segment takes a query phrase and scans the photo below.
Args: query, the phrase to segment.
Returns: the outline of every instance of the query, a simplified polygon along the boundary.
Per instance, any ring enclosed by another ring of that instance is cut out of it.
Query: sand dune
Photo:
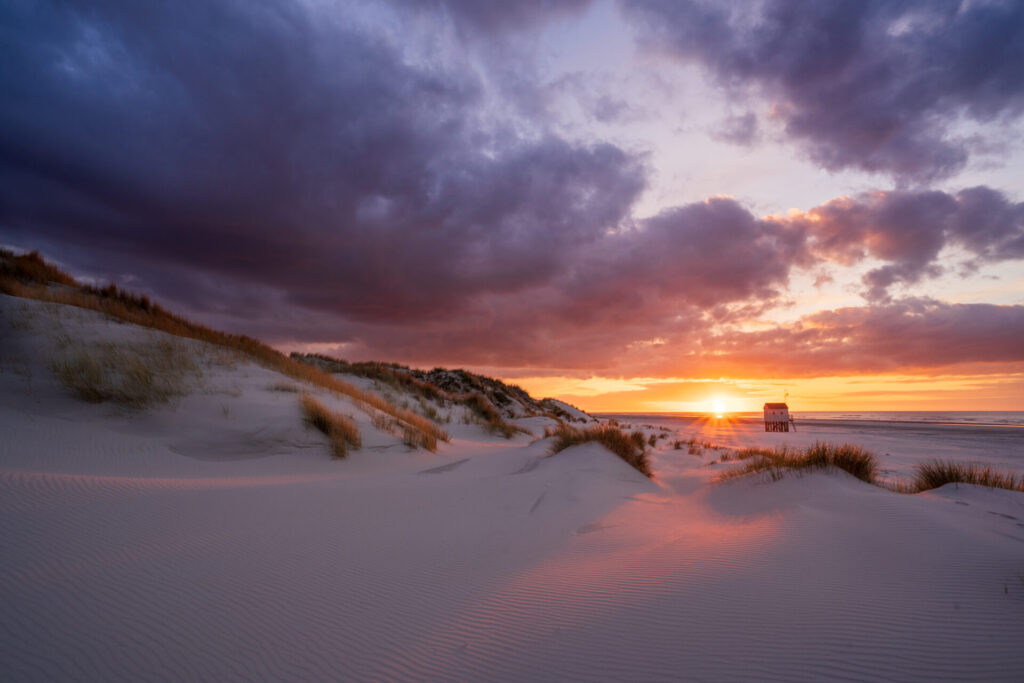
[[[0,673],[9,681],[474,680],[1019,680],[1024,654],[1024,494],[964,486],[910,496],[894,494],[839,473],[711,483],[722,467],[659,442],[653,482],[592,443],[547,458],[547,443],[493,438],[475,425],[451,424],[453,440],[434,453],[407,449],[395,436],[374,431],[368,417],[341,399],[323,397],[358,420],[365,446],[342,461],[331,460],[323,437],[302,425],[295,394],[272,390],[273,373],[239,359],[228,365],[202,361],[202,378],[178,401],[134,413],[75,400],[48,371],[46,339],[63,312],[1,296],[7,320],[24,305],[35,313],[30,328],[6,328],[4,370],[0,375],[0,518],[3,528],[0,562]],[[127,328],[76,312],[76,322],[96,335],[117,335]]]

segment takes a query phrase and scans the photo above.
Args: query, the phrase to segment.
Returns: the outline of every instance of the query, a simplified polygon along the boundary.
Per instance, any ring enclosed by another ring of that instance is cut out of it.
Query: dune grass
[[[877,482],[878,464],[874,455],[858,446],[851,444],[834,444],[818,442],[801,451],[784,447],[775,449],[748,448],[740,450],[734,457],[738,460],[748,461],[738,468],[724,473],[717,479],[724,480],[765,472],[774,480],[781,478],[785,472],[835,468],[846,471],[861,480],[873,484]]]
[[[290,357],[308,364],[318,366],[329,373],[346,374],[370,379],[407,394],[442,404],[452,399],[448,393],[433,385],[414,376],[410,368],[396,364],[371,361],[351,362],[321,354],[304,354],[293,352]]]
[[[532,434],[528,430],[505,420],[495,405],[499,401],[509,402],[508,394],[515,393],[528,396],[521,388],[460,370],[454,371],[433,370],[429,373],[422,373],[401,365],[377,362],[350,362],[319,354],[305,354],[291,353],[292,358],[332,373],[348,374],[371,379],[393,389],[409,394],[417,399],[422,414],[432,421],[440,421],[441,416],[430,402],[434,402],[442,406],[453,404],[465,406],[478,424],[482,425],[488,432],[509,439],[518,434]],[[458,380],[458,386],[475,387],[460,394],[453,383],[452,390],[446,390],[422,378],[442,375]]]
[[[500,414],[490,401],[485,396],[478,392],[473,392],[461,398],[461,402],[470,410],[480,424],[489,432],[509,439],[518,434],[532,434],[529,430],[508,422],[502,418]]]
[[[51,367],[59,380],[84,400],[97,403],[108,401],[139,409],[168,401],[172,398],[185,394],[189,375],[198,375],[199,371],[190,354],[178,344],[163,340],[152,343],[130,342],[95,342],[87,345],[73,342],[67,343]]]
[[[1024,478],[1007,472],[1001,472],[979,464],[937,460],[916,465],[913,479],[908,482],[883,482],[877,478],[878,466],[875,456],[859,446],[851,444],[837,445],[819,442],[801,451],[784,447],[775,449],[748,448],[739,451],[731,458],[746,461],[743,466],[724,473],[717,478],[719,482],[765,471],[776,481],[786,472],[833,468],[844,470],[861,480],[898,493],[914,494],[934,489],[950,483],[961,483],[1024,492]],[[729,456],[722,456],[723,461],[729,460]]]
[[[410,430],[416,445],[432,451],[436,449],[438,440],[449,441],[447,432],[423,416],[395,405],[379,395],[344,382],[317,368],[288,357],[264,343],[247,336],[224,333],[190,321],[171,313],[147,298],[124,291],[113,285],[97,288],[81,284],[46,262],[35,252],[21,256],[0,248],[0,293],[21,297],[69,305],[100,312],[118,320],[158,330],[176,336],[194,339],[240,351],[266,367],[299,380],[349,398],[369,413],[379,411],[393,417]]]
[[[606,424],[580,428],[562,424],[552,430],[546,430],[545,436],[554,438],[550,451],[552,455],[572,446],[594,441],[599,443],[646,476],[652,477],[651,463],[644,447],[645,441],[643,433],[639,431],[629,434],[614,426]]]
[[[300,398],[300,405],[305,419],[307,423],[328,436],[331,445],[333,457],[337,459],[345,458],[348,454],[350,448],[358,450],[361,446],[361,437],[357,426],[352,419],[339,413],[333,412],[309,394],[303,393]]]
[[[934,489],[950,483],[963,483],[1015,491],[1024,492],[1024,477],[1019,477],[1011,473],[996,471],[990,467],[971,463],[960,463],[949,461],[936,460],[926,463],[918,464],[915,469],[915,476],[911,484],[912,492],[920,492]]]

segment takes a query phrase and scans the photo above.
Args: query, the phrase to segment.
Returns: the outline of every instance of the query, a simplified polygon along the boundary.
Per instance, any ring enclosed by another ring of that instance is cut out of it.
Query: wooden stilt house
[[[787,403],[764,403],[764,423],[766,432],[789,432],[790,419],[788,407]]]

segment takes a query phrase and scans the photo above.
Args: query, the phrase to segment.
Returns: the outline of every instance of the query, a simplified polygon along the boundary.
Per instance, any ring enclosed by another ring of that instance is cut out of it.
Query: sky
[[[0,16],[0,245],[39,252],[87,282],[115,282],[208,325],[260,338],[284,350],[314,351],[343,358],[474,369],[596,412],[654,411],[753,410],[787,395],[792,410],[1024,410],[1024,3],[1008,0],[770,0],[723,2],[692,0],[382,0],[375,2],[252,0],[111,1],[4,0]]]

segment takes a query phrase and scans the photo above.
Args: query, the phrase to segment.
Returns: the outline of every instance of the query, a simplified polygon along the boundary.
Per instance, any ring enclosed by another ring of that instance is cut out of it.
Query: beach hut
[[[788,432],[790,421],[788,406],[786,403],[764,403],[764,424],[766,432]]]

